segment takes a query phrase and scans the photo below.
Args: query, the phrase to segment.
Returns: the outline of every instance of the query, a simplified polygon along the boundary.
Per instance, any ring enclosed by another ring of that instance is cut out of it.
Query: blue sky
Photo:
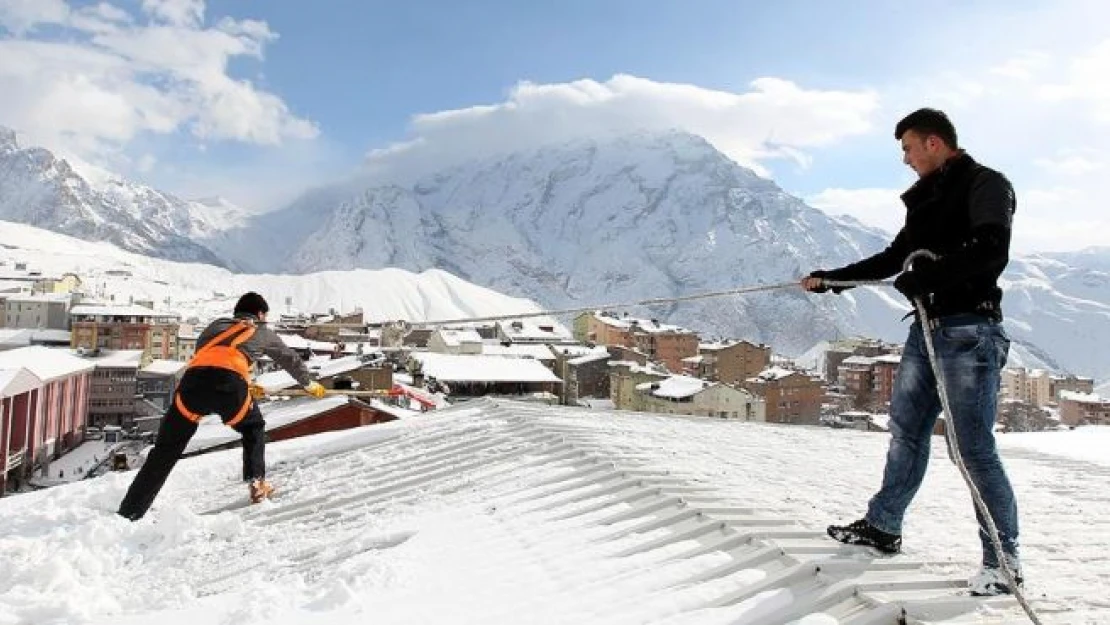
[[[940,106],[951,113],[970,152],[1013,178],[1022,204],[1017,239],[1020,249],[1071,249],[1102,242],[1094,233],[1110,225],[1101,210],[1110,160],[1110,87],[1096,77],[1110,75],[1110,8],[1097,1],[966,0],[933,2],[784,0],[776,2],[717,1],[408,2],[255,0],[0,0],[0,92],[0,123],[17,129],[21,142],[48,146],[81,163],[102,168],[192,197],[222,195],[254,209],[272,209],[303,188],[342,176],[360,165],[370,152],[419,140],[460,157],[631,125],[680,127],[697,132],[742,164],[753,167],[817,206],[891,229],[898,224],[897,193],[912,181],[890,132],[898,117],[921,105]]]

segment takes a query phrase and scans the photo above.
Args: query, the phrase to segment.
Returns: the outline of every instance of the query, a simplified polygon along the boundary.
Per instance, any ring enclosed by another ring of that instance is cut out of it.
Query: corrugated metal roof
[[[400,437],[322,458],[312,463],[276,469],[273,473],[280,482],[282,470],[296,472],[281,499],[266,507],[244,509],[242,516],[265,531],[328,532],[339,524],[350,524],[380,509],[473,487],[489,494],[489,514],[497,515],[498,531],[511,543],[515,524],[547,524],[556,532],[572,523],[593,546],[603,546],[612,569],[589,570],[591,584],[625,584],[629,593],[641,592],[645,602],[662,590],[629,583],[626,565],[651,554],[650,560],[680,571],[666,591],[683,592],[683,601],[672,606],[677,615],[730,609],[732,625],[786,625],[819,614],[840,625],[1018,624],[1026,622],[1011,597],[978,599],[965,595],[966,580],[934,572],[944,569],[905,557],[879,557],[867,550],[843,545],[774,512],[741,506],[714,488],[657,464],[630,438],[616,445],[598,434],[596,412],[482,398],[443,412]],[[544,565],[562,571],[583,565],[572,553],[548,555]],[[326,465],[346,467],[338,476],[329,474]],[[529,614],[520,614],[520,622],[529,622]],[[705,566],[706,556],[712,556],[713,566]]]

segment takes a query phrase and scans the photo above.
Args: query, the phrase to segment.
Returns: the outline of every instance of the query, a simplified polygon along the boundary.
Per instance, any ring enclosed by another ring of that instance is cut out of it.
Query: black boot
[[[845,526],[830,525],[827,530],[829,536],[838,541],[846,544],[867,546],[872,547],[884,553],[891,554],[899,553],[901,548],[901,535],[892,534],[879,530],[863,518]]]

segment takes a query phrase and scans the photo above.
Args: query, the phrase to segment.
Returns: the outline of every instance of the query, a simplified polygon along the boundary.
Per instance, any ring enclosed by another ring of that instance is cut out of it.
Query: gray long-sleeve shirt
[[[256,330],[253,336],[238,347],[252,365],[264,355],[268,356],[280,367],[286,371],[302,386],[307,386],[313,379],[300,356],[283,342],[279,335],[252,315],[239,315],[233,318],[220,318],[209,324],[197,339],[197,347],[198,351],[215,337],[243,319],[254,322]]]

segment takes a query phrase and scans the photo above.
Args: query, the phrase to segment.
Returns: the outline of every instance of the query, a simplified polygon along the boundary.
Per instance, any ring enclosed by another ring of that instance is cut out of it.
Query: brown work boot
[[[264,500],[269,498],[274,491],[273,487],[269,482],[264,479],[255,479],[250,482],[249,487],[249,491],[251,503],[259,503]]]

